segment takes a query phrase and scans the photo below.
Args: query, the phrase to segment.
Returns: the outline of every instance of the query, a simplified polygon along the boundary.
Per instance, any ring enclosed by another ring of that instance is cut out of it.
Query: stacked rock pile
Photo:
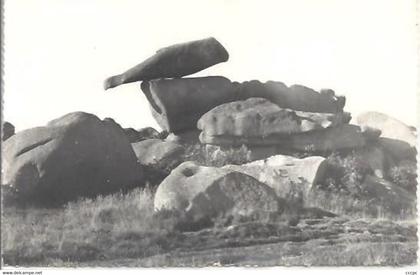
[[[274,191],[279,199],[285,199],[287,205],[291,202],[290,194],[300,189],[302,203],[307,206],[319,206],[308,200],[313,186],[324,180],[327,168],[325,156],[333,152],[343,152],[356,151],[362,158],[371,174],[365,181],[368,197],[382,201],[386,208],[397,212],[407,207],[399,205],[400,198],[411,196],[406,191],[384,180],[384,170],[403,160],[415,161],[414,132],[401,122],[386,119],[370,114],[360,116],[356,125],[350,124],[351,114],[344,111],[346,99],[330,89],[315,90],[301,85],[286,86],[283,82],[271,81],[264,83],[256,80],[241,82],[233,82],[223,76],[183,77],[221,62],[228,61],[229,55],[225,48],[213,37],[163,48],[142,63],[120,75],[110,77],[105,82],[105,90],[128,82],[141,81],[141,89],[147,98],[153,116],[164,131],[169,134],[165,141],[149,141],[155,148],[152,159],[161,154],[167,156],[172,152],[183,152],[173,142],[180,144],[184,142],[215,146],[222,150],[245,145],[250,153],[250,163],[238,166],[210,167],[201,166],[191,162],[176,162],[170,165],[171,173],[164,177],[157,190],[154,203],[156,209],[175,209],[192,213],[196,216],[209,216],[232,209],[232,205],[242,205],[234,211],[242,212],[265,199],[259,207],[269,212],[275,208],[284,208],[284,201],[280,201],[278,205],[272,204],[267,194]],[[148,154],[149,143],[133,145],[139,159]],[[236,197],[260,193],[262,198],[251,197],[243,202]],[[259,187],[249,176],[268,186],[272,191]],[[283,155],[313,155],[304,159]],[[401,135],[389,133],[389,128],[398,129]],[[240,188],[234,184],[238,181],[242,182]]]
[[[162,129],[174,135],[185,135],[189,133],[201,131],[199,138],[201,143],[227,147],[246,145],[251,151],[253,160],[268,157],[274,154],[292,152],[324,152],[364,147],[367,139],[372,137],[371,131],[365,132],[358,126],[348,124],[352,115],[343,111],[346,101],[344,96],[337,96],[332,89],[324,89],[319,92],[301,85],[287,86],[281,82],[271,81],[264,83],[255,80],[238,83],[221,76],[186,78],[180,78],[218,63],[228,61],[229,55],[225,48],[214,38],[205,39],[171,46],[162,49],[142,63],[120,75],[110,77],[105,82],[106,89],[125,83],[142,80],[141,89],[150,103],[151,112]]]
[[[401,163],[415,164],[415,129],[385,115],[372,112],[358,116],[357,125],[350,124],[351,115],[344,111],[345,97],[336,95],[331,89],[317,91],[301,85],[287,86],[280,82],[270,81],[263,83],[259,81],[233,82],[223,76],[183,77],[228,60],[230,54],[214,37],[163,48],[142,63],[123,73],[106,79],[104,87],[109,89],[125,83],[141,81],[141,89],[149,103],[152,114],[162,129],[161,133],[150,127],[138,130],[130,128],[124,129],[111,118],[100,119],[94,115],[81,112],[69,113],[42,126],[14,133],[14,126],[6,122],[2,126],[2,188],[3,200],[54,206],[82,197],[91,197],[144,186],[147,181],[158,184],[154,199],[155,210],[174,209],[186,212],[199,220],[228,212],[239,215],[251,215],[255,211],[265,214],[281,212],[292,205],[315,207],[337,212],[337,206],[327,200],[312,200],[318,186],[324,183],[330,168],[324,156],[332,152],[357,151],[370,173],[363,180],[363,199],[376,207],[379,203],[386,211],[400,214],[411,209],[415,199],[408,188],[402,188],[390,180],[389,172],[391,167],[404,168]],[[209,168],[187,160],[191,143],[205,147],[218,147],[217,152],[244,145],[247,149],[247,163],[240,165],[215,165]],[[397,169],[393,177],[412,185],[405,172]],[[343,214],[348,209],[341,206]]]

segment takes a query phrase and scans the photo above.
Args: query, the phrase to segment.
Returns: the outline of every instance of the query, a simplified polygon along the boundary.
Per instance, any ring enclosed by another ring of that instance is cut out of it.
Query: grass
[[[281,264],[303,265],[308,264],[354,264],[360,263],[372,265],[411,264],[415,253],[413,246],[416,241],[416,224],[373,219],[365,220],[315,215],[303,216],[295,223],[288,222],[287,218],[258,221],[251,221],[221,217],[205,228],[195,229],[189,226],[190,222],[180,214],[167,211],[157,213],[153,211],[153,188],[137,189],[125,194],[120,193],[94,199],[85,199],[71,203],[60,209],[28,209],[4,208],[2,231],[3,259],[6,265],[35,266],[111,266],[117,265],[158,266],[166,265],[179,266],[191,264],[190,259],[194,257],[194,265],[205,265],[218,261],[222,264],[259,263],[264,265]],[[282,259],[270,260],[276,253],[284,252],[270,250],[264,252],[264,247],[281,248],[295,243],[295,250],[308,256],[295,259],[286,253]],[[370,249],[373,256],[369,258],[358,256],[365,249]],[[410,258],[400,258],[400,253],[405,253]],[[261,255],[255,254],[255,250],[262,250]],[[322,243],[322,253],[320,253],[319,243]],[[382,247],[383,251],[377,251],[377,247]],[[341,254],[344,258],[336,258]]]
[[[407,265],[416,263],[417,239],[417,223],[411,219],[416,215],[415,207],[394,214],[381,207],[381,202],[367,199],[363,191],[363,179],[369,172],[355,153],[344,155],[334,154],[327,158],[329,166],[328,178],[309,194],[303,195],[299,188],[288,188],[289,205],[283,213],[258,220],[251,220],[240,217],[221,216],[208,221],[195,221],[181,213],[169,211],[155,212],[153,208],[154,187],[138,188],[126,193],[120,193],[72,202],[60,208],[53,209],[5,207],[3,211],[1,236],[2,240],[3,260],[6,265],[37,266],[192,266],[219,265]],[[198,145],[187,148],[185,160],[193,160],[202,165],[220,166],[250,162],[249,152],[246,147],[224,150],[211,146]],[[413,174],[410,166],[406,167],[400,166],[391,171],[391,178],[405,188],[409,189]],[[307,201],[311,206],[341,214],[340,218],[315,208],[308,209]]]
[[[39,262],[49,263],[49,259],[65,261],[84,261],[120,257],[135,257],[148,255],[162,251],[171,238],[176,238],[175,226],[177,221],[176,216],[164,218],[164,213],[153,213],[153,193],[151,189],[145,189],[136,189],[126,194],[120,193],[94,199],[86,199],[71,203],[60,209],[6,209],[3,216],[2,239],[5,262],[12,265],[19,264],[29,264]]]

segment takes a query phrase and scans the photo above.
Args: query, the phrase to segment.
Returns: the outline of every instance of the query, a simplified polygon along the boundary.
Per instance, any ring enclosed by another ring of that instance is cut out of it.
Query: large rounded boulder
[[[136,156],[121,127],[110,119],[102,121],[92,114],[80,112],[74,112],[66,115],[50,122],[44,127],[37,127],[19,132],[4,142],[3,147],[3,179],[2,183],[9,191],[14,193],[13,197],[21,201],[25,201],[48,205],[58,205],[82,197],[91,197],[142,184],[142,173],[137,162]]]
[[[254,178],[245,174],[227,169],[212,167],[199,166],[192,162],[184,162],[171,172],[171,173],[159,186],[156,192],[154,202],[155,210],[176,210],[190,215],[195,220],[212,218],[224,214],[229,214],[235,216],[249,217],[255,215],[259,216],[264,214],[277,213],[282,210],[283,206],[278,199],[273,189],[260,182]]]
[[[381,137],[391,139],[402,141],[408,143],[412,147],[416,147],[416,133],[413,128],[398,120],[385,114],[377,112],[366,112],[357,116],[357,123],[361,126],[375,128],[381,130]]]

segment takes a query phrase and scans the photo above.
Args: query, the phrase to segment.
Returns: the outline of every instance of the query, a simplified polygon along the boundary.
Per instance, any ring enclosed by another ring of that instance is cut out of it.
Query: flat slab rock
[[[275,213],[282,210],[282,206],[277,197],[273,189],[263,184],[254,178],[245,174],[227,169],[200,166],[192,162],[184,162],[172,171],[170,175],[160,184],[155,194],[154,203],[155,210],[169,209],[181,211],[193,216],[196,220],[204,217],[211,218],[223,214],[228,213],[232,215],[249,216],[259,213]]]
[[[78,112],[68,114],[50,122],[44,127],[37,127],[18,132],[3,143],[3,154],[2,158],[3,174],[2,184],[13,190],[18,199],[25,201],[31,201],[46,205],[61,204],[82,197],[90,197],[117,191],[125,188],[142,184],[143,176],[138,166],[136,157],[121,127],[112,120],[101,120],[92,114]]]
[[[282,136],[286,136],[292,134],[307,132],[315,130],[334,127],[349,122],[351,118],[350,113],[316,113],[290,110],[282,108],[268,100],[263,98],[249,98],[249,99],[222,104],[214,108],[202,116],[196,126],[205,133],[203,134],[208,136],[223,135],[227,135],[262,138],[275,135]]]
[[[200,135],[200,141],[205,144],[210,144],[222,146],[239,146],[243,144],[255,146],[276,146],[278,150],[284,149],[288,151],[305,152],[329,152],[337,150],[344,150],[356,148],[360,148],[366,145],[367,137],[360,127],[355,125],[344,124],[337,127],[329,128],[294,134],[286,136],[272,135],[262,137],[248,136],[222,135],[208,135],[203,131]]]

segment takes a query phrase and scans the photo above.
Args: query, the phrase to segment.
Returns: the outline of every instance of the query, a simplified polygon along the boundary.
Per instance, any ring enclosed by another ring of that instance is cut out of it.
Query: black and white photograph
[[[391,269],[391,274],[416,275],[418,265],[417,156],[417,115],[419,83],[419,1],[413,0],[155,0],[5,0],[2,4],[1,215],[1,274],[52,274],[69,271],[101,273],[181,268],[210,273],[219,271],[232,272],[239,268],[256,272],[275,267],[271,272],[319,273],[325,268],[338,273],[357,267],[356,272],[370,274]]]

